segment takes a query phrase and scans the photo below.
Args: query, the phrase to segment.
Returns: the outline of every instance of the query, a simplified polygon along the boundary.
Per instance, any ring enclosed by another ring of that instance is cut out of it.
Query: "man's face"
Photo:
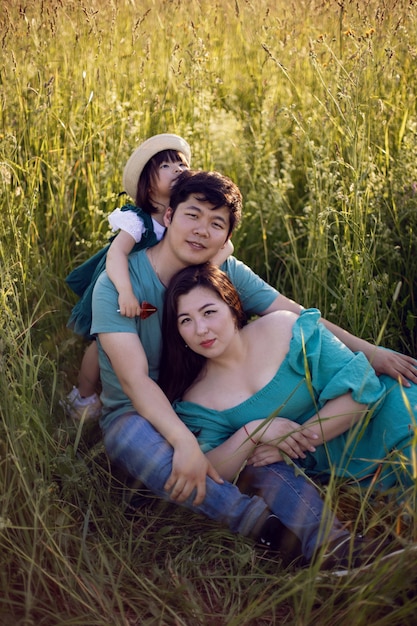
[[[165,223],[167,230],[165,237],[170,242],[171,248],[177,257],[186,265],[192,265],[202,263],[211,260],[227,241],[230,223],[229,210],[225,207],[215,208],[209,203],[199,199],[197,195],[190,195],[185,202],[179,204],[173,215],[170,208],[165,213]]]

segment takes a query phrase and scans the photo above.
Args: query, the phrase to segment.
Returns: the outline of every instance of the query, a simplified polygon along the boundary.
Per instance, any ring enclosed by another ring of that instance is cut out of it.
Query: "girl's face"
[[[167,161],[169,160],[162,161],[158,167],[154,190],[152,189],[154,195],[165,198],[169,200],[171,193],[172,185],[182,171],[190,169],[184,157],[174,161]]]
[[[235,320],[229,306],[220,298],[216,292],[205,287],[196,287],[188,293],[178,298],[177,317],[177,326],[180,334],[186,345],[195,352],[207,358],[215,358],[221,356],[231,343],[237,332]]]

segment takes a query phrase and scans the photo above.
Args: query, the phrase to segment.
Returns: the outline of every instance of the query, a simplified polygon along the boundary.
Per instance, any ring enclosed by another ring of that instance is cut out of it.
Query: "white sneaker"
[[[82,397],[80,394],[78,389],[74,386],[70,393],[62,400],[58,402],[64,409],[67,414],[74,419],[81,420],[82,418],[88,421],[96,420],[101,416],[102,405],[100,401],[99,396],[95,393],[87,397]]]

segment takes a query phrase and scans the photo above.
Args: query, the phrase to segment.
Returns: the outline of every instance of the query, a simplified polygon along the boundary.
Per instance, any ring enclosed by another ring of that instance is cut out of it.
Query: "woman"
[[[368,486],[371,482],[383,489],[398,485],[403,489],[415,486],[416,468],[413,462],[416,446],[417,384],[406,389],[387,376],[377,377],[363,353],[353,353],[321,324],[319,312],[314,309],[304,310],[300,316],[284,311],[272,313],[246,324],[238,295],[226,276],[212,265],[188,267],[173,278],[166,293],[163,330],[164,338],[160,383],[180,417],[196,435],[209,460],[225,479],[232,479],[247,462],[240,478],[266,500],[274,511],[269,475],[274,465],[289,457],[310,476],[337,475]],[[306,427],[309,433],[309,442],[299,436]]]

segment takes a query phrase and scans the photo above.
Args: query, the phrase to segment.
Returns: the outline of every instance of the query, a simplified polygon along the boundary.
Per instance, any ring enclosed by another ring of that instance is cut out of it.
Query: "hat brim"
[[[137,148],[130,157],[126,164],[123,174],[123,187],[130,197],[135,200],[137,192],[137,187],[140,176],[147,162],[160,151],[167,150],[175,150],[182,153],[185,157],[189,166],[191,162],[191,150],[189,145],[184,139],[177,135],[173,134],[159,134],[148,139]]]

